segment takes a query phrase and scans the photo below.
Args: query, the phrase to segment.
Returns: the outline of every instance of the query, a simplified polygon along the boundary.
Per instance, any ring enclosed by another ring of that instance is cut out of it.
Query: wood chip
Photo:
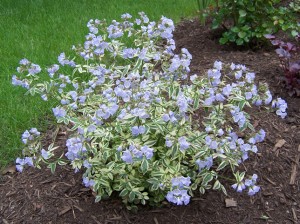
[[[98,221],[96,217],[94,215],[90,216],[92,217],[94,221],[98,224],[102,224],[102,223]]]
[[[83,211],[85,210],[80,207],[76,205],[72,205],[80,211],[81,212],[85,212]]]
[[[292,167],[291,175],[290,179],[290,183],[288,184],[293,185],[295,184],[296,177],[297,175],[297,171],[299,164],[300,157],[300,153],[298,153],[293,164]],[[298,147],[298,152],[300,151],[300,144]]]
[[[61,211],[60,211],[58,215],[60,216],[65,214],[66,213],[71,210],[71,207],[69,206],[67,207],[66,207]]]
[[[277,141],[277,144],[276,142],[274,149],[273,147],[273,151],[276,151],[277,149],[282,147],[286,142],[284,139],[281,139]]]
[[[156,217],[154,217],[154,220],[155,224],[159,224],[159,223]]]
[[[237,206],[237,202],[232,198],[226,198],[225,200],[225,204],[227,208],[232,207],[236,207]]]
[[[297,222],[298,220],[296,212],[294,208],[292,208],[292,212],[294,221]]]

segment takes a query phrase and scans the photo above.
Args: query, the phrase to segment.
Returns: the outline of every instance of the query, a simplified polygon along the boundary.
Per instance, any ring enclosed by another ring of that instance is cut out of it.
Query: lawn
[[[34,127],[45,130],[53,119],[51,112],[50,114],[52,102],[43,102],[40,98],[25,96],[26,90],[11,85],[11,77],[16,72],[16,68],[20,59],[26,58],[43,67],[57,62],[57,56],[62,52],[69,52],[72,45],[81,43],[88,32],[87,28],[83,28],[91,18],[95,18],[111,20],[120,18],[120,15],[127,12],[136,16],[138,12],[143,11],[153,20],[158,20],[162,15],[171,18],[177,23],[182,18],[195,17],[197,5],[196,1],[184,0],[154,0],[150,1],[134,0],[121,1],[117,0],[106,1],[102,0],[92,0],[88,1],[80,0],[1,0],[0,11],[0,31],[1,35],[0,42],[0,52],[1,56],[0,69],[0,151],[0,169],[13,161],[17,156],[21,154],[21,142],[20,137],[24,130]]]

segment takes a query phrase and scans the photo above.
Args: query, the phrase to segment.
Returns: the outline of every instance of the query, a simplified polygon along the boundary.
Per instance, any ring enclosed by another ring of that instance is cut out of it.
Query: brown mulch
[[[83,187],[81,173],[76,173],[68,167],[58,167],[56,173],[52,175],[49,170],[27,169],[22,173],[14,173],[13,169],[5,175],[0,177],[0,223],[117,223],[153,223],[157,224],[178,223],[300,223],[300,172],[299,168],[300,148],[300,98],[290,97],[277,79],[281,74],[278,59],[272,48],[259,49],[255,51],[249,50],[238,50],[233,47],[219,46],[217,38],[218,32],[210,30],[209,26],[204,27],[199,25],[198,21],[185,21],[177,26],[175,37],[178,48],[187,48],[193,56],[191,68],[193,73],[199,74],[212,67],[214,61],[219,60],[229,63],[233,62],[244,64],[257,73],[257,81],[264,81],[268,83],[274,96],[280,96],[288,102],[288,117],[282,120],[273,113],[268,113],[264,110],[252,113],[252,118],[257,127],[267,131],[267,139],[259,145],[260,153],[250,158],[244,165],[249,174],[257,173],[259,177],[259,183],[261,190],[256,196],[250,197],[245,193],[239,194],[230,189],[230,183],[227,184],[228,196],[224,196],[221,192],[211,191],[204,195],[199,195],[191,200],[190,204],[186,206],[175,206],[164,202],[160,208],[153,208],[146,206],[140,206],[138,213],[129,212],[117,196],[99,203],[94,203],[94,197],[91,191]],[[233,199],[232,207],[225,207],[229,199]],[[60,140],[62,146],[65,138],[62,134]],[[284,143],[280,148],[280,143]]]

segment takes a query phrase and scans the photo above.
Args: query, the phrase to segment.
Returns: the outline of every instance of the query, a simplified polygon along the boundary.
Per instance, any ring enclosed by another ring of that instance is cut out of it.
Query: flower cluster
[[[27,129],[22,135],[22,141],[24,144],[28,144],[29,142],[34,140],[36,137],[40,136],[40,132],[35,128],[32,128],[28,131]]]
[[[242,180],[237,183],[233,184],[232,187],[234,189],[238,192],[242,192],[247,186],[249,190],[248,192],[248,195],[251,196],[255,195],[258,191],[259,193],[260,187],[256,185],[255,186],[258,176],[256,174],[252,174],[254,175],[249,179],[247,179],[244,181]]]
[[[272,107],[277,109],[276,112],[277,115],[280,116],[282,117],[280,118],[285,118],[287,115],[286,111],[287,107],[287,105],[285,101],[283,99],[279,98],[277,100],[272,102]]]
[[[16,170],[17,168],[18,172],[22,172],[24,168],[25,165],[32,166],[34,166],[33,161],[31,157],[24,157],[23,159],[19,158],[16,159]]]
[[[281,99],[273,100],[266,84],[255,85],[255,74],[243,65],[237,64],[225,64],[217,60],[205,76],[192,75],[188,81],[190,64],[192,57],[186,48],[175,52],[175,42],[173,38],[174,25],[172,21],[163,16],[159,22],[151,22],[144,13],[140,13],[138,18],[134,19],[130,14],[121,15],[121,21],[114,20],[109,24],[103,20],[89,20],[88,25],[89,32],[83,45],[73,46],[76,57],[67,57],[65,53],[61,53],[58,58],[58,64],[54,64],[46,69],[48,81],[40,81],[40,67],[24,59],[20,62],[19,75],[13,77],[12,82],[29,89],[32,94],[40,94],[44,100],[55,98],[58,103],[51,109],[58,123],[68,124],[72,131],[66,143],[67,152],[62,152],[75,171],[82,169],[84,186],[92,188],[96,195],[96,201],[109,196],[114,192],[118,192],[125,203],[131,206],[138,203],[145,204],[147,200],[154,204],[166,199],[178,205],[188,204],[193,190],[199,189],[201,193],[210,188],[225,191],[218,173],[226,167],[231,167],[236,183],[233,187],[239,192],[248,186],[251,195],[257,192],[256,177],[243,182],[244,174],[239,174],[236,167],[250,156],[258,152],[257,143],[264,140],[266,134],[262,129],[257,132],[251,123],[250,115],[245,111],[246,107],[272,104],[279,116],[284,117],[286,112],[286,103]],[[25,158],[16,161],[21,172],[25,164],[38,166],[40,161],[47,163],[51,169],[66,163],[62,157],[54,161],[53,145],[45,151],[40,141],[39,133],[35,128],[23,133],[22,140],[26,145],[23,151]],[[238,132],[246,132],[243,138],[239,137]],[[193,115],[201,116],[201,124]],[[69,69],[73,70],[70,75],[64,73]]]
[[[147,159],[151,159],[153,156],[153,149],[147,146],[143,146],[139,148],[141,149],[136,148],[134,145],[130,145],[124,152],[123,150],[122,160],[127,163],[132,163],[134,162],[134,158],[141,159],[142,159],[144,155],[146,158]]]
[[[166,198],[168,201],[178,205],[186,205],[188,204],[190,200],[190,196],[188,194],[186,189],[188,189],[191,183],[190,177],[184,177],[180,176],[182,177],[177,177],[172,179],[171,182],[172,184],[171,191],[168,192]]]

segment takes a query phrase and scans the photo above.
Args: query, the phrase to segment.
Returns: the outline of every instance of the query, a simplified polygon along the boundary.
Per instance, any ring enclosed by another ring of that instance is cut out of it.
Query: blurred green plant
[[[214,7],[214,3],[216,2],[217,4],[218,0],[214,1],[216,0],[197,0],[197,2],[199,13],[199,18],[202,25],[205,25],[206,19],[208,15],[209,15],[211,11]]]
[[[223,27],[225,30],[220,40],[221,45],[231,42],[239,45],[257,44],[265,40],[263,35],[278,32],[279,30],[288,31],[294,36],[298,35],[299,28],[295,11],[290,7],[292,6],[286,7],[278,6],[279,0],[222,0],[213,14],[213,28]]]

